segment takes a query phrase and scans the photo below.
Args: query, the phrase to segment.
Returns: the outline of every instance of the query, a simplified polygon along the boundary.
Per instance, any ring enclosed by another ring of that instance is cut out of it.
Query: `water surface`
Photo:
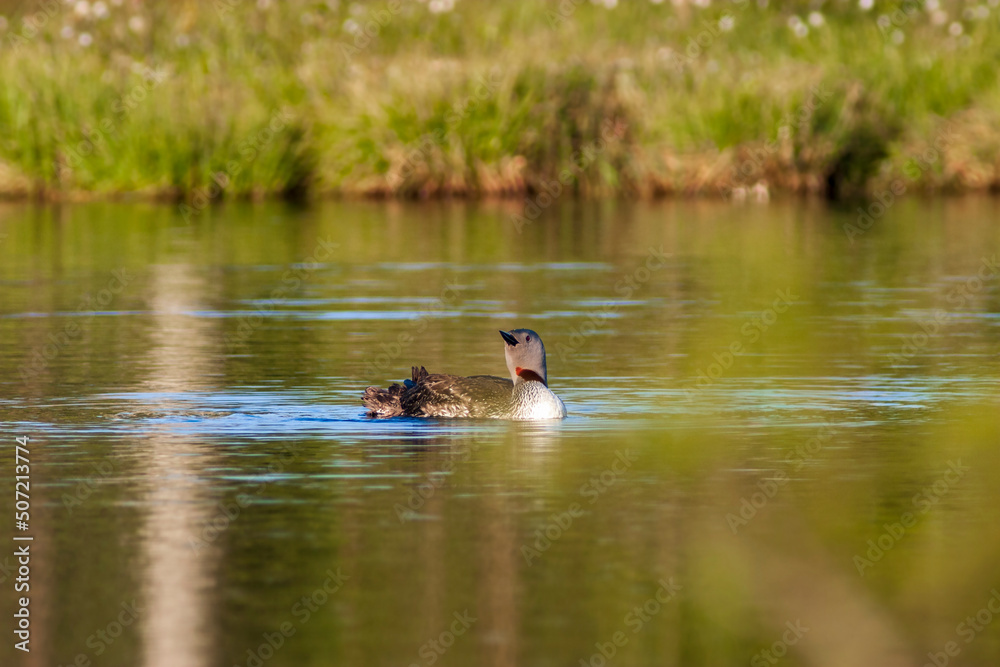
[[[0,207],[0,415],[7,452],[18,435],[31,438],[32,651],[25,657],[4,641],[2,664],[65,665],[83,657],[98,666],[461,665],[924,665],[933,654],[967,666],[1000,661],[1000,626],[988,604],[999,610],[1000,316],[1000,206],[995,200],[911,200],[897,203],[860,236],[844,233],[857,214],[804,201],[742,206],[715,203],[565,204],[518,232],[506,204],[407,204],[227,205],[185,225],[172,207],[123,204]],[[565,400],[571,416],[554,424],[365,419],[359,397],[365,386],[402,380],[416,364],[435,372],[506,374],[498,328],[538,330],[548,347],[550,386]],[[0,556],[4,629],[15,611],[10,556]],[[14,467],[6,456],[0,494],[14,498]],[[20,533],[3,521],[4,540]]]

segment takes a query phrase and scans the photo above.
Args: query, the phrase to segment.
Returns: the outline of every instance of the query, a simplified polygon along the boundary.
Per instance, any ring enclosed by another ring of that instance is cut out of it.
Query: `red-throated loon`
[[[505,342],[505,356],[511,379],[485,375],[467,377],[443,374],[429,374],[424,367],[412,367],[412,379],[388,388],[368,387],[362,397],[370,417],[393,417],[397,416],[487,418],[519,420],[561,419],[567,415],[564,404],[547,386],[546,356],[544,346],[537,333],[528,329],[516,329],[509,332],[499,331]]]

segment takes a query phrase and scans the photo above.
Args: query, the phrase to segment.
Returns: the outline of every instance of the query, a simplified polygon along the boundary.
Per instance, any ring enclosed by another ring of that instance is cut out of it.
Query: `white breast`
[[[514,407],[511,419],[528,420],[561,419],[566,417],[567,413],[564,403],[550,390],[543,384],[539,382],[524,382],[515,386],[513,399]]]

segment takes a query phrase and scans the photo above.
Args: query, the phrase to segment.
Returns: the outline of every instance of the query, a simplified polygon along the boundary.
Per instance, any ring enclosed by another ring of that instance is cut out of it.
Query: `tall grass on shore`
[[[902,2],[819,0],[769,7],[766,0],[699,0],[698,5],[632,0],[491,3],[484,0],[390,0],[371,2],[133,0],[82,1],[44,0],[26,6],[0,3],[0,193],[10,196],[88,197],[133,194],[208,202],[218,197],[297,193],[394,196],[524,195],[571,171],[571,191],[587,196],[689,194],[739,196],[752,186],[844,196],[863,193],[903,178],[909,189],[981,190],[1000,186],[1000,2]],[[602,128],[615,127],[614,140],[602,142]]]

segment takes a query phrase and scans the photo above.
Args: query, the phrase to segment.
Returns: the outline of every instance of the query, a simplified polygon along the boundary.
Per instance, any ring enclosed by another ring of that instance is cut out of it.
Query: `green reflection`
[[[31,595],[41,662],[67,665],[82,653],[96,665],[223,665],[430,664],[568,665],[609,663],[622,665],[815,664],[923,664],[952,646],[962,664],[988,664],[1000,649],[1000,632],[988,605],[997,586],[997,467],[1000,288],[989,268],[1000,242],[995,201],[901,201],[853,243],[844,229],[858,214],[781,201],[766,207],[677,202],[655,205],[569,203],[517,232],[505,204],[323,204],[304,209],[275,204],[216,208],[188,227],[170,209],[149,206],[3,207],[0,215],[0,412],[6,437],[29,435],[36,444],[32,476],[35,547]],[[400,380],[416,362],[441,373],[504,373],[497,328],[528,325],[546,337],[551,385],[572,413],[561,425],[364,420],[359,398],[364,385]],[[134,598],[143,611],[109,643],[97,638]],[[0,615],[10,618],[15,601],[0,595]],[[656,593],[671,580],[680,587],[663,602]],[[13,496],[13,475],[3,475],[0,492]]]

